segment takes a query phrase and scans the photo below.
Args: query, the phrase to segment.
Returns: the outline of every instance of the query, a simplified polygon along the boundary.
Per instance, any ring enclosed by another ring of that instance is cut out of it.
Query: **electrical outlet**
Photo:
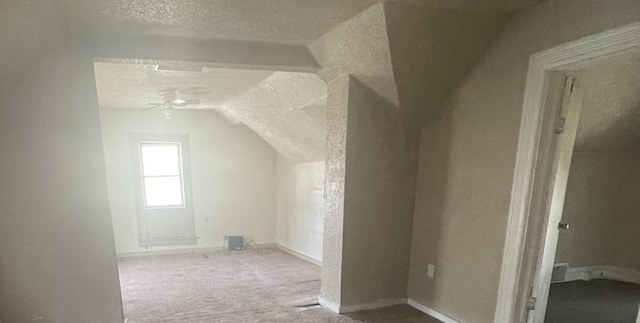
[[[427,272],[427,276],[430,278],[434,278],[435,270],[435,265],[431,264],[428,264]]]

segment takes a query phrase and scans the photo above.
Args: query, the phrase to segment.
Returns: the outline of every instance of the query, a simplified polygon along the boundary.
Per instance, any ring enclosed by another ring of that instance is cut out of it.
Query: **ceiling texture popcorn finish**
[[[581,84],[584,88],[583,106],[576,137],[575,150],[580,151],[608,151],[631,150],[640,149],[640,54],[624,54],[623,57],[601,63],[589,70],[580,78]]]
[[[168,36],[244,40],[304,45],[308,44],[365,9],[379,2],[375,0],[299,0],[295,1],[285,0],[163,0],[89,0],[85,1],[71,0],[56,1],[56,7],[75,30],[84,32],[103,33],[129,32]],[[395,0],[390,2],[418,5],[430,8],[467,9],[481,9],[511,11],[537,4],[540,0]]]
[[[54,2],[8,0],[0,3],[0,12],[11,12],[13,21],[46,31],[54,45],[58,35],[67,35],[80,41],[86,39],[102,53],[95,68],[100,106],[107,108],[144,108],[149,102],[159,102],[160,90],[170,87],[204,86],[212,92],[199,98],[203,103],[193,108],[219,107],[218,112],[232,122],[242,121],[289,159],[296,162],[324,160],[325,134],[323,114],[326,108],[326,83],[344,74],[350,74],[404,112],[407,120],[422,120],[431,108],[440,104],[444,96],[474,63],[513,11],[536,4],[538,0],[447,1],[431,0],[395,0],[382,4],[374,0],[302,0],[298,1],[280,0],[165,0],[161,1],[141,0],[62,0]],[[23,56],[20,52],[42,51],[42,40],[0,31],[1,38],[17,48],[0,53],[0,68],[9,72]],[[154,65],[163,60],[191,61],[204,66],[202,73],[155,71]],[[293,103],[289,97],[306,91],[312,93]],[[318,76],[302,73],[272,74],[276,71],[317,72]],[[50,22],[41,27],[38,21]],[[109,61],[110,56],[121,61]],[[230,70],[236,66],[245,70]]]

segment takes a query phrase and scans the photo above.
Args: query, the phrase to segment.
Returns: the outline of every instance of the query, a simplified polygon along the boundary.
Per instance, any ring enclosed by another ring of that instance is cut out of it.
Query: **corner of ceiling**
[[[384,3],[385,24],[389,40],[389,47],[394,77],[397,87],[402,110],[412,119],[416,119],[419,126],[423,123],[428,113],[440,105],[453,89],[472,69],[504,27],[511,15],[510,12],[494,10],[445,9],[394,3]]]

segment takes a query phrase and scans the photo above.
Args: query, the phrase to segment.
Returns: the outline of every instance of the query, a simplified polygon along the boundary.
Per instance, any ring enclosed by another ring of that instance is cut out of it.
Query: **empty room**
[[[293,320],[300,311],[316,304],[320,286],[320,269],[322,250],[326,85],[316,75],[305,73],[209,68],[190,62],[156,65],[114,61],[95,63],[96,87],[100,112],[107,181],[125,317],[131,322],[257,320],[263,315]]]
[[[215,0],[0,0],[0,323],[271,322],[372,322],[451,323],[640,322],[637,159],[639,99],[640,2],[636,0]]]

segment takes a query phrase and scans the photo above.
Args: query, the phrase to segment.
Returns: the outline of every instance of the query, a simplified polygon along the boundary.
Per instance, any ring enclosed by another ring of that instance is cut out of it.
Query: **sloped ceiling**
[[[324,114],[326,110],[326,85],[317,75],[308,73],[278,72],[258,70],[203,68],[202,72],[174,71],[157,71],[156,65],[142,64],[108,63],[98,62],[94,64],[99,105],[104,108],[138,110],[144,114],[162,113],[157,110],[142,111],[151,103],[164,101],[162,90],[170,88],[199,88],[198,93],[186,93],[178,92],[177,97],[181,99],[200,99],[200,104],[186,106],[183,110],[198,109],[206,109],[218,114],[229,123],[242,123],[252,129],[285,157],[294,162],[303,162],[324,160],[325,144]]]
[[[380,1],[376,0],[259,0],[76,0],[60,0],[55,3],[73,30],[94,33],[111,33],[118,32],[150,34],[169,36],[245,40],[306,45],[355,15]],[[419,5],[432,8],[478,9],[478,8],[511,11],[534,5],[541,0],[396,0],[390,2]]]
[[[607,60],[588,70],[580,76],[579,80],[584,92],[583,102],[575,145],[575,151],[612,151],[640,149],[640,53],[626,54],[614,60]]]
[[[102,108],[113,108],[140,109],[147,108],[149,103],[160,102],[164,101],[162,90],[170,88],[201,88],[206,89],[206,93],[199,93],[193,96],[186,93],[179,93],[179,98],[184,99],[200,98],[201,104],[188,107],[196,109],[202,109],[220,107],[227,101],[256,86],[273,74],[273,71],[246,70],[211,68],[203,68],[202,72],[174,71],[156,71],[156,65],[146,64],[117,64],[96,62],[94,65],[99,103]]]
[[[428,110],[425,106],[437,106],[445,94],[469,70],[508,15],[515,10],[536,4],[541,0],[395,0],[383,5],[375,0],[159,0],[68,0],[48,1],[26,0],[0,0],[0,41],[9,46],[0,51],[0,68],[4,82],[29,61],[25,57],[46,53],[46,48],[64,37],[83,42],[98,40],[103,46],[136,56],[102,56],[138,58],[157,52],[168,53],[169,57],[188,57],[184,61],[208,62],[209,57],[217,57],[210,62],[216,64],[231,61],[231,65],[243,65],[256,60],[274,72],[288,62],[295,62],[295,67],[286,70],[300,72],[317,72],[318,76],[306,73],[278,73],[246,70],[241,78],[227,74],[218,78],[194,80],[175,74],[165,78],[150,75],[149,66],[113,66],[104,70],[96,66],[97,76],[110,74],[127,75],[140,93],[128,92],[116,82],[101,81],[101,105],[114,107],[137,106],[158,98],[157,90],[168,85],[184,88],[186,84],[202,84],[212,89],[212,96],[204,98],[204,104],[219,105],[250,127],[292,161],[313,161],[324,159],[324,138],[325,82],[343,74],[351,74],[394,105],[408,111]],[[123,44],[121,36],[162,37],[162,46],[157,46],[156,38],[135,39]],[[103,41],[115,36],[116,42]],[[288,99],[296,94],[296,100]]]

